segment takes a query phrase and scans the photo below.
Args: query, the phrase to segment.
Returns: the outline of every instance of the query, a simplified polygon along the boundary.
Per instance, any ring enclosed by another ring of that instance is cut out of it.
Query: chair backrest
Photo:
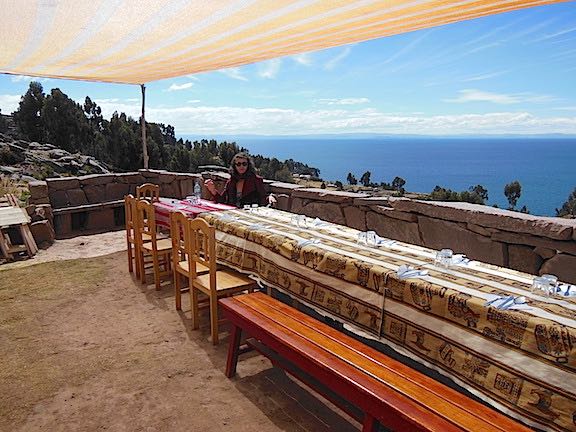
[[[210,289],[212,293],[216,294],[216,250],[215,229],[202,218],[188,219],[188,227],[192,244],[190,268],[194,278],[196,275],[196,264],[201,264],[209,268],[210,282]]]
[[[134,233],[135,225],[134,221],[135,213],[135,199],[133,195],[129,194],[124,197],[125,222],[125,227],[128,234],[132,236]]]
[[[185,261],[192,255],[192,241],[188,224],[188,218],[184,213],[180,211],[170,213],[170,236],[172,240],[172,253],[174,265],[175,266],[181,261]]]
[[[160,193],[160,186],[150,183],[146,183],[141,185],[136,188],[136,195],[137,199],[146,199],[150,201],[150,202],[159,201]]]
[[[20,207],[20,205],[19,201],[14,194],[8,193],[5,195],[7,199],[9,205],[15,207]]]
[[[144,235],[146,237],[146,241],[152,241],[153,251],[157,251],[157,243],[155,213],[154,207],[149,201],[142,199],[140,200],[136,199],[136,209],[134,221],[135,221],[135,233],[136,241],[140,244],[142,244]]]

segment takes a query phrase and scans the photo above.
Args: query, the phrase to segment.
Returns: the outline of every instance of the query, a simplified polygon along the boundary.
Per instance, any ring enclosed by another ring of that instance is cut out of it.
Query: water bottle
[[[200,180],[196,181],[195,182],[194,187],[193,192],[194,190],[194,199],[196,204],[200,202],[202,190],[200,183]]]

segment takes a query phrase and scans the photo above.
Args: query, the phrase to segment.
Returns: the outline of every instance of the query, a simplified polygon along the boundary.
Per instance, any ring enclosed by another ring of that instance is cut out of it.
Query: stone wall
[[[415,200],[403,198],[378,198],[362,194],[296,187],[292,184],[271,183],[270,190],[279,197],[277,207],[289,211],[300,213],[363,230],[374,230],[381,236],[435,249],[450,248],[471,258],[533,274],[551,273],[557,275],[561,280],[576,283],[576,219],[540,217],[468,203],[453,203]]]
[[[30,197],[29,203],[34,206],[42,205],[46,208],[50,208],[53,229],[57,239],[73,237],[84,234],[91,234],[124,228],[124,196],[128,194],[136,195],[136,187],[144,183],[152,183],[160,186],[161,195],[165,197],[183,198],[193,193],[194,180],[201,178],[199,174],[179,173],[174,173],[162,170],[142,170],[137,172],[125,173],[117,173],[55,178],[40,182],[33,182],[29,183]]]
[[[534,274],[553,273],[562,280],[576,283],[576,220],[535,216],[473,204],[421,201],[403,198],[372,197],[366,194],[304,188],[293,184],[265,181],[267,189],[276,196],[278,208],[296,213],[300,213],[363,230],[374,230],[381,236],[435,249],[448,248],[474,259]],[[88,233],[102,232],[124,228],[123,198],[126,193],[135,194],[136,186],[147,182],[160,185],[161,195],[166,197],[183,198],[193,193],[194,180],[201,178],[212,178],[218,187],[222,187],[228,176],[213,172],[198,174],[183,174],[157,170],[141,170],[134,173],[110,174],[63,178],[30,183],[30,203],[35,207],[29,211],[40,223],[39,214],[53,215],[56,238],[63,238]],[[49,222],[42,222],[43,228],[44,232]]]

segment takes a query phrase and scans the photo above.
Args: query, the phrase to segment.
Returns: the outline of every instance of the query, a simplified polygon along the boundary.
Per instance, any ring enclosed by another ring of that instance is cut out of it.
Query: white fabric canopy
[[[35,76],[139,84],[161,79],[237,66],[282,56],[327,48],[538,5],[557,3],[561,0],[314,0],[14,0],[0,0],[2,15],[0,30],[0,72]]]

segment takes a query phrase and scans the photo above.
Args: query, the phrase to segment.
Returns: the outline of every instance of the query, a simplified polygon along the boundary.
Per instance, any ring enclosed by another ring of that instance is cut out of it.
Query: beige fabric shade
[[[319,0],[37,0],[0,0],[2,19],[0,27],[0,72],[35,76],[139,84],[161,79],[237,66],[283,56],[332,47],[533,6],[556,3],[562,0]]]

